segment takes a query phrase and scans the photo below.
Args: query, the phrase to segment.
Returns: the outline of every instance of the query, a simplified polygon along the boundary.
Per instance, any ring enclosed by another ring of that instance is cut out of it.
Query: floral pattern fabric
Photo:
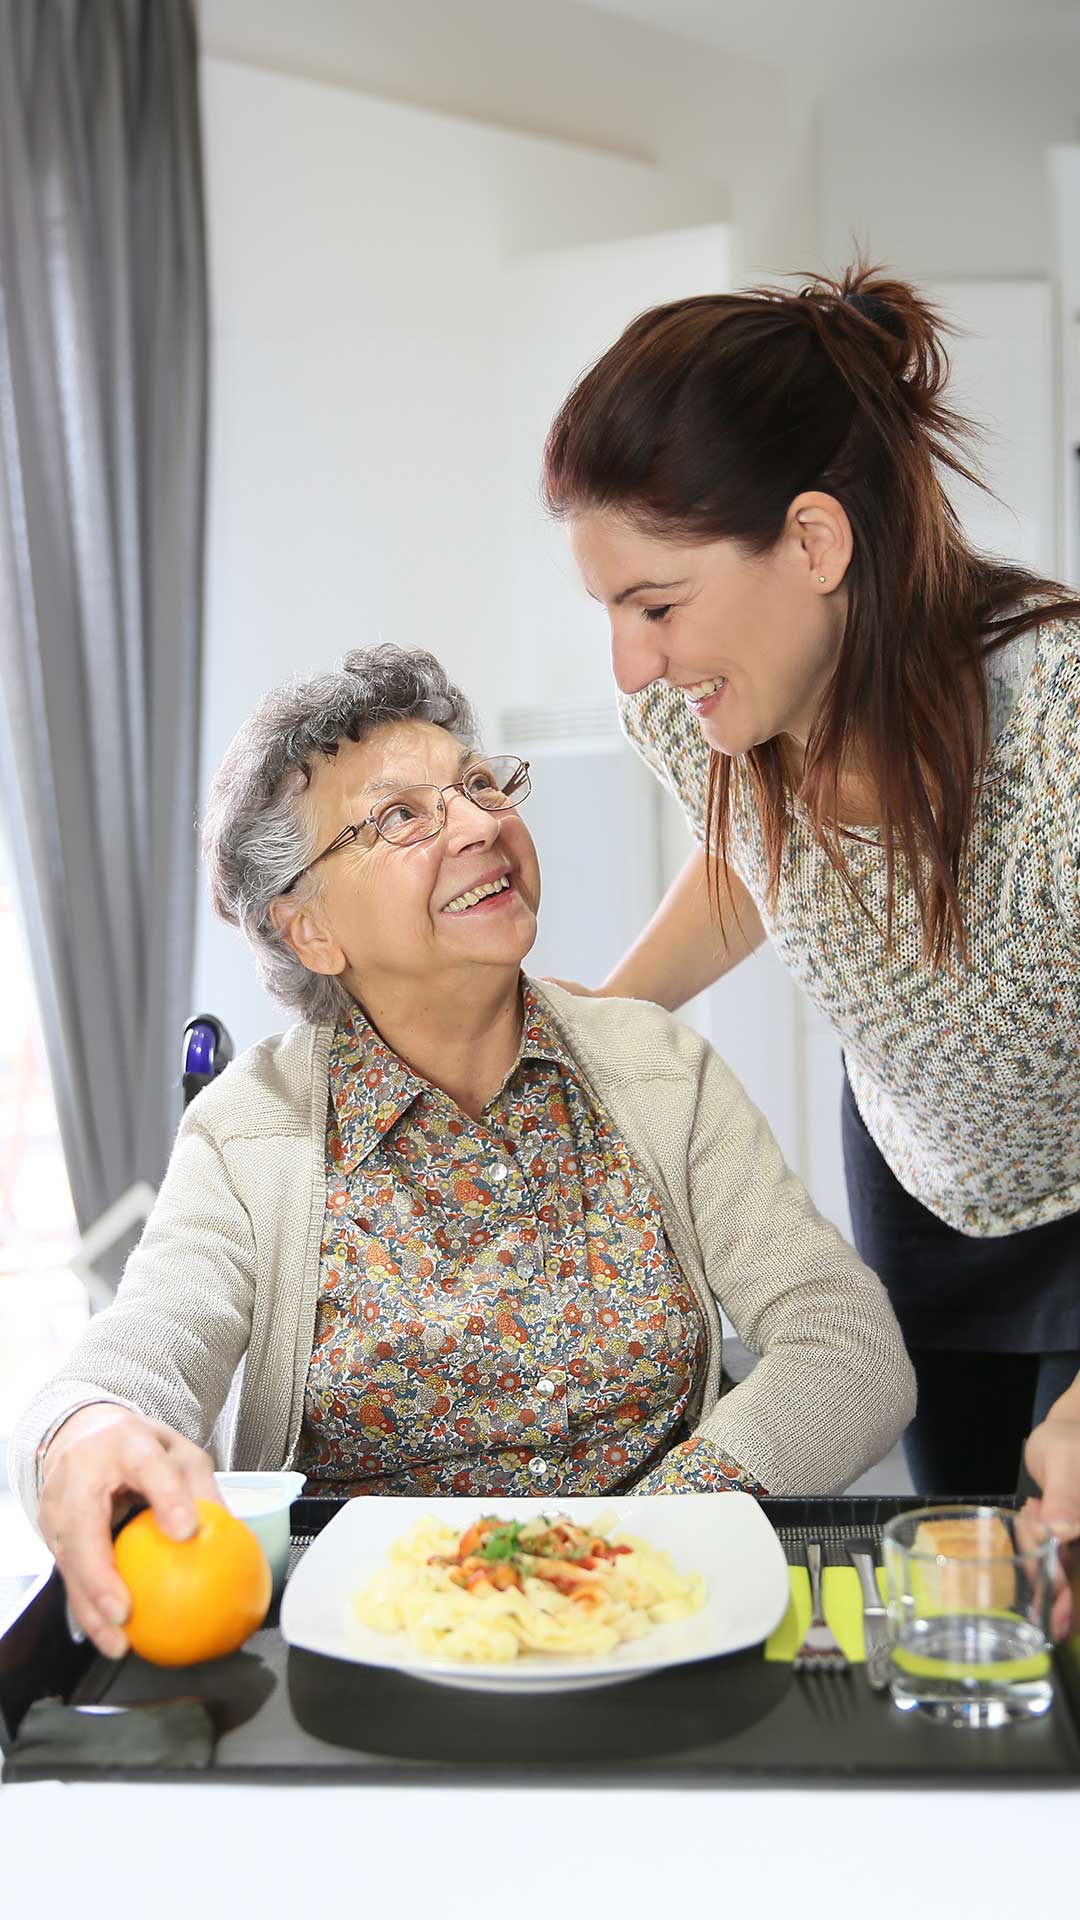
[[[689,1492],[745,1491],[759,1498],[767,1496],[767,1489],[754,1476],[720,1453],[701,1435],[693,1435],[672,1447],[659,1465],[638,1482],[634,1489],[637,1495],[678,1494]]]
[[[704,1366],[705,1332],[699,1307],[668,1245],[655,1195],[626,1146],[594,1102],[545,1011],[525,983],[523,1044],[511,1073],[477,1124],[388,1050],[358,1009],[338,1027],[331,1052],[327,1144],[328,1188],[316,1322],[297,1463],[312,1481],[337,1494],[606,1494],[649,1474],[687,1434]],[[701,1485],[719,1458],[703,1441],[678,1472],[680,1484]],[[723,1484],[743,1484],[736,1464]]]

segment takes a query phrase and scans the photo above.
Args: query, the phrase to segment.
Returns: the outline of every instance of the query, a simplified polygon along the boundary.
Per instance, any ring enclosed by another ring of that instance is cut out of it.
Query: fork
[[[811,1620],[803,1641],[794,1658],[793,1667],[794,1672],[840,1674],[848,1673],[849,1663],[836,1638],[824,1618],[821,1593],[822,1550],[819,1541],[808,1541],[805,1548],[805,1557],[810,1579],[812,1607]]]

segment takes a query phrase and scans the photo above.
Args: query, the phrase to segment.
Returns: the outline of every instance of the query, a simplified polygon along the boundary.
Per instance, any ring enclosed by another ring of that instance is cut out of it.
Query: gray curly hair
[[[332,758],[343,741],[359,742],[384,725],[407,720],[425,721],[444,728],[465,746],[478,746],[477,724],[471,706],[432,653],[386,645],[347,652],[338,670],[285,684],[266,695],[233,740],[211,784],[202,829],[202,845],[215,913],[242,930],[253,950],[262,983],[277,1000],[313,1024],[336,1021],[353,1003],[336,978],[310,972],[287,944],[271,919],[271,906],[317,852],[317,825],[305,800],[314,758]],[[321,876],[309,873],[299,882],[297,900],[317,898]]]

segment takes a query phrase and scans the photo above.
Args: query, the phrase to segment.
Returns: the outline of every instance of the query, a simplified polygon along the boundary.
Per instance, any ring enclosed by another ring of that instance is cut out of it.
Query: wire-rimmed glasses
[[[391,846],[408,848],[439,836],[447,819],[446,794],[460,791],[470,802],[488,813],[516,809],[531,791],[529,763],[512,756],[492,756],[470,763],[458,780],[443,787],[432,784],[413,785],[382,797],[364,820],[345,826],[334,839],[288,882],[281,892],[287,895],[311,868],[353,841],[369,827]]]

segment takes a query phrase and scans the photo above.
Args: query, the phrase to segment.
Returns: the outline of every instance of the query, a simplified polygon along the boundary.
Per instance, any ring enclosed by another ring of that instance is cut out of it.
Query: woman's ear
[[[274,903],[270,910],[272,922],[284,941],[308,970],[325,976],[336,976],[343,972],[348,963],[344,952],[325,924],[315,905],[297,907],[283,899]]]
[[[816,591],[832,592],[842,585],[852,558],[854,542],[849,518],[841,503],[826,493],[806,492],[796,497],[788,510],[787,525],[796,557]]]

